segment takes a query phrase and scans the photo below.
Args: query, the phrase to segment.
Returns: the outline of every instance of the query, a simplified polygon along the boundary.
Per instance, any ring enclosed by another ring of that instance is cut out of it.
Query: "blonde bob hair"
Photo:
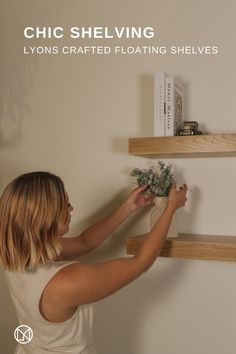
[[[0,199],[0,260],[5,270],[18,272],[33,268],[54,260],[60,255],[61,250],[61,246],[58,235],[58,231],[64,227],[68,214],[68,197],[65,190],[63,182],[59,177],[48,172],[33,172],[21,175],[13,180],[5,189]]]

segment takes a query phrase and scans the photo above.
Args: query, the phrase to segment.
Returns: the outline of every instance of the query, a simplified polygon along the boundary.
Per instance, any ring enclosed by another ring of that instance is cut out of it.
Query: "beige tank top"
[[[46,320],[41,314],[39,310],[39,303],[41,295],[46,285],[53,276],[62,268],[77,261],[62,261],[58,262],[50,262],[36,269],[30,270],[23,272],[10,272],[5,270],[4,272],[12,300],[14,304],[19,322],[19,325],[27,325],[33,330],[33,338],[29,343],[23,344],[18,343],[14,354],[51,354],[55,353],[60,354],[96,354],[92,332],[93,314],[93,304],[79,306],[71,318],[63,322],[57,323],[53,323]]]

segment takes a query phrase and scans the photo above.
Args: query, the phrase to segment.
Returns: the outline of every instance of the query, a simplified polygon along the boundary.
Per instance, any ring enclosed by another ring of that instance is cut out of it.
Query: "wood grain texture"
[[[180,155],[192,155],[190,156],[199,155],[201,156],[207,154],[207,155],[236,154],[236,134],[212,134],[210,135],[180,136],[166,137],[154,137],[132,138],[129,139],[129,153],[135,155]]]
[[[167,239],[161,252],[160,256],[177,258],[190,259],[212,260],[225,261],[236,261],[236,236],[228,236],[202,235],[184,234],[180,234],[178,238],[172,239]],[[133,255],[137,254],[144,240],[147,235],[139,235],[141,236],[132,237],[128,238],[127,243],[127,253]]]

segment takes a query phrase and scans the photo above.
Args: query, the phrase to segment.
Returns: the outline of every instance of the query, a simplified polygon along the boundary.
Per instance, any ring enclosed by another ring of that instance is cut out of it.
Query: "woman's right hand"
[[[187,186],[185,183],[178,191],[175,184],[173,184],[169,194],[167,207],[170,208],[174,211],[175,211],[179,208],[184,206],[187,200],[186,193],[187,195]]]

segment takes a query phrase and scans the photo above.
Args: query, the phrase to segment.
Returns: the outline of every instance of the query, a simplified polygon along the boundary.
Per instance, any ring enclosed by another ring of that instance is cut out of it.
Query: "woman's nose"
[[[74,210],[73,206],[69,203],[68,204],[68,208],[69,212],[73,211]]]
[[[74,209],[74,208],[70,203],[69,210],[71,213]]]

